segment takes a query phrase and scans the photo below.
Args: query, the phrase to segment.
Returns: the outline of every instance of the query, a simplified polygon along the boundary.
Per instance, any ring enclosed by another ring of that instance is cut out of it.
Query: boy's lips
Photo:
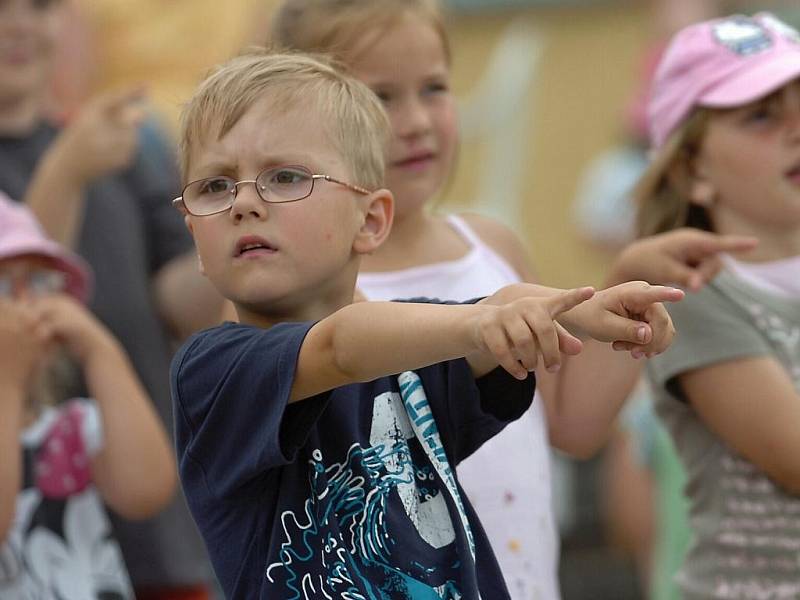
[[[239,238],[234,248],[233,257],[238,258],[244,256],[258,256],[267,254],[271,254],[277,251],[277,248],[262,237],[253,235],[249,235]]]
[[[796,185],[800,185],[800,161],[797,164],[790,168],[785,171],[785,176]]]

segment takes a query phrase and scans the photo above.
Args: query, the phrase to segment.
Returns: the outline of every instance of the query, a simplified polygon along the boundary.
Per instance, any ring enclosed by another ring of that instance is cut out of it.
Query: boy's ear
[[[354,250],[357,254],[366,254],[376,251],[390,234],[394,213],[394,199],[390,191],[386,189],[380,189],[373,192],[363,200],[363,220],[352,245]]]

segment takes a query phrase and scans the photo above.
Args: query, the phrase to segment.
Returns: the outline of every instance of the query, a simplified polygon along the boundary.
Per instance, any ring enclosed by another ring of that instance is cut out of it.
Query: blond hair
[[[426,21],[435,29],[441,40],[446,58],[450,62],[450,48],[442,11],[438,0],[284,0],[273,18],[270,42],[285,47],[304,51],[331,54],[344,63],[350,62],[353,58],[352,53],[357,45],[363,50],[382,36],[386,31],[409,15],[417,16]]]
[[[709,231],[713,230],[710,217],[706,209],[691,202],[689,196],[691,164],[700,148],[710,119],[714,111],[706,108],[698,108],[673,131],[652,159],[648,168],[640,178],[633,191],[633,197],[637,206],[637,229],[639,237],[645,237],[687,226]]]
[[[180,137],[180,159],[184,182],[187,177],[193,151],[212,135],[222,139],[257,101],[266,100],[277,113],[285,112],[296,106],[308,106],[308,101],[319,111],[320,123],[350,169],[352,181],[370,190],[383,186],[385,147],[390,135],[389,121],[380,102],[364,84],[345,74],[329,59],[291,52],[278,52],[262,49],[254,49],[217,67],[202,83],[183,109]]]

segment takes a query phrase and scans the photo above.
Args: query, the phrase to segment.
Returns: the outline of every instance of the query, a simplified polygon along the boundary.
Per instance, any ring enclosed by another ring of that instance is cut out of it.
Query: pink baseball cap
[[[47,237],[35,217],[25,205],[13,201],[0,191],[0,260],[30,255],[45,257],[52,262],[53,267],[66,275],[66,291],[84,304],[89,300],[92,285],[92,277],[90,267],[83,259]]]
[[[674,130],[690,113],[695,106],[714,108],[734,108],[762,98],[800,76],[800,33],[770,13],[760,13],[753,16],[735,15],[691,25],[674,35],[657,68],[650,94],[648,109],[649,134],[652,147],[659,148]]]

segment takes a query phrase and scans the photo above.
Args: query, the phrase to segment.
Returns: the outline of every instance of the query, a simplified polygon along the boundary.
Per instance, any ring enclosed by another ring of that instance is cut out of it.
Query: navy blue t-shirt
[[[476,381],[465,360],[451,361],[367,383],[348,385],[292,404],[288,403],[300,347],[312,323],[283,323],[268,329],[229,323],[194,335],[179,351],[172,364],[171,376],[180,476],[189,505],[204,538],[220,583],[229,598],[294,599],[327,598],[372,599],[508,599],[504,581],[482,528],[455,475],[455,466],[529,407],[534,391],[534,377],[520,383],[500,368]]]

